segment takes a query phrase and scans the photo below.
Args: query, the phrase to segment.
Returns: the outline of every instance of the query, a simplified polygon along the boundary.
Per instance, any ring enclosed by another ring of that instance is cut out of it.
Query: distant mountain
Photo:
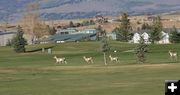
[[[64,19],[81,18],[87,18],[92,17],[99,14],[102,15],[106,15],[115,16],[119,15],[123,12],[127,12],[131,15],[152,14],[165,12],[176,11],[180,10],[180,0],[0,0],[0,21],[7,21],[5,20],[14,21],[21,17],[24,10],[28,3],[33,2],[37,2],[40,4],[40,8],[41,16],[42,17],[46,20]]]

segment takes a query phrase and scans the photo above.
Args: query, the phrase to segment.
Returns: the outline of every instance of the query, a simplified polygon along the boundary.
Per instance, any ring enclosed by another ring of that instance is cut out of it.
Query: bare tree
[[[43,21],[41,21],[39,14],[39,4],[37,2],[33,2],[29,4],[28,5],[24,12],[24,15],[21,22],[22,25],[21,25],[25,33],[30,35],[31,37],[31,41],[33,45],[34,43],[34,42],[40,38],[48,33],[47,27],[48,26],[44,24]]]

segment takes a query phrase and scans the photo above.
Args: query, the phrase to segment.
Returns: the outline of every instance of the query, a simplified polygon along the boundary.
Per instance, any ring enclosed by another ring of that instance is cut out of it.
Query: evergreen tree
[[[174,26],[173,29],[173,30],[170,35],[170,42],[173,43],[180,43],[180,32],[179,34],[177,30]]]
[[[128,18],[128,14],[124,13],[122,16],[121,23],[119,29],[118,27],[116,31],[117,35],[117,40],[122,41],[129,42],[127,41],[131,38],[129,38],[129,33],[131,29],[130,22]]]
[[[19,26],[18,25],[18,30],[16,35],[13,39],[12,42],[13,40],[13,44],[14,50],[15,52],[20,53],[25,52],[25,46],[27,43],[27,42],[23,37],[24,32],[23,31],[21,27]]]
[[[154,42],[161,40],[162,36],[162,32],[161,34],[163,26],[162,25],[160,16],[158,16],[155,21],[154,21],[151,29],[150,38],[152,43],[156,43]]]
[[[102,47],[101,47],[104,57],[104,64],[107,65],[106,55],[106,51],[107,53],[110,49],[109,45],[107,41],[107,38],[105,30],[103,33],[101,43],[102,41]]]
[[[146,45],[144,40],[142,36],[141,35],[140,41],[136,49],[135,48],[135,52],[139,62],[142,63],[144,63],[146,61],[145,54],[147,51],[147,45]]]

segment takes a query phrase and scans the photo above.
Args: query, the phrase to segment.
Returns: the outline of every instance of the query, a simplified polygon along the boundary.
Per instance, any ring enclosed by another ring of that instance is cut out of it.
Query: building
[[[81,31],[80,32],[80,33],[84,33],[88,34],[92,33],[96,33],[99,32],[95,29],[86,29]]]
[[[115,32],[110,32],[112,33],[109,32],[105,35],[111,40],[116,40],[117,38],[117,37]]]
[[[11,39],[15,36],[16,32],[4,32],[0,31],[0,46],[7,46],[5,45],[9,42],[7,41],[13,40]]]
[[[140,34],[139,33],[135,33],[132,39],[133,40],[129,42],[135,43],[139,43],[140,39]]]
[[[146,44],[149,44],[150,43],[150,39],[149,41],[150,37],[148,33],[151,31],[149,29],[145,29],[145,30],[134,31],[134,34],[131,41],[129,42],[134,43],[139,43],[141,37],[143,37],[144,40]]]
[[[76,42],[84,40],[96,40],[96,36],[97,30],[95,29],[87,29],[80,31],[76,31],[75,33],[75,31],[64,34],[61,33],[63,32],[61,32],[49,37],[48,40],[51,41],[58,43],[71,42]]]
[[[141,36],[142,36],[146,44],[147,44],[151,43],[149,39],[150,39],[150,38],[149,34],[150,30],[139,30],[141,31],[136,31],[133,36],[132,40],[129,42],[134,43],[139,43]],[[169,34],[171,31],[171,29],[163,29],[162,33],[161,31],[162,36],[161,40],[155,43],[162,44],[169,44],[170,42],[169,37],[170,39]]]
[[[146,43],[150,43],[149,38],[150,40],[150,37],[148,33],[144,32],[141,36],[142,36],[145,42]]]
[[[57,29],[56,35],[57,34],[65,35],[68,34],[72,34],[78,32],[78,30],[74,28],[70,28],[66,29]]]
[[[162,39],[159,41],[157,42],[160,44],[170,44],[169,38],[169,34],[163,31],[161,32],[162,34]]]

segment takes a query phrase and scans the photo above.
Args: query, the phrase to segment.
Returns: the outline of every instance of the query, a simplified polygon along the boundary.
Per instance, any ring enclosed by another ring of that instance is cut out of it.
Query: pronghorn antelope
[[[83,56],[83,59],[88,63],[94,63],[93,60],[93,58],[91,57],[87,58],[86,56]]]
[[[58,58],[55,56],[54,55],[54,59],[56,59],[56,64],[59,63],[63,63],[67,64],[66,59],[67,58],[62,57],[64,58]]]
[[[118,62],[118,57],[113,57],[110,55],[109,54],[110,61],[114,61]]]
[[[169,50],[169,54],[171,59],[173,59],[177,60],[178,53],[174,51]]]

